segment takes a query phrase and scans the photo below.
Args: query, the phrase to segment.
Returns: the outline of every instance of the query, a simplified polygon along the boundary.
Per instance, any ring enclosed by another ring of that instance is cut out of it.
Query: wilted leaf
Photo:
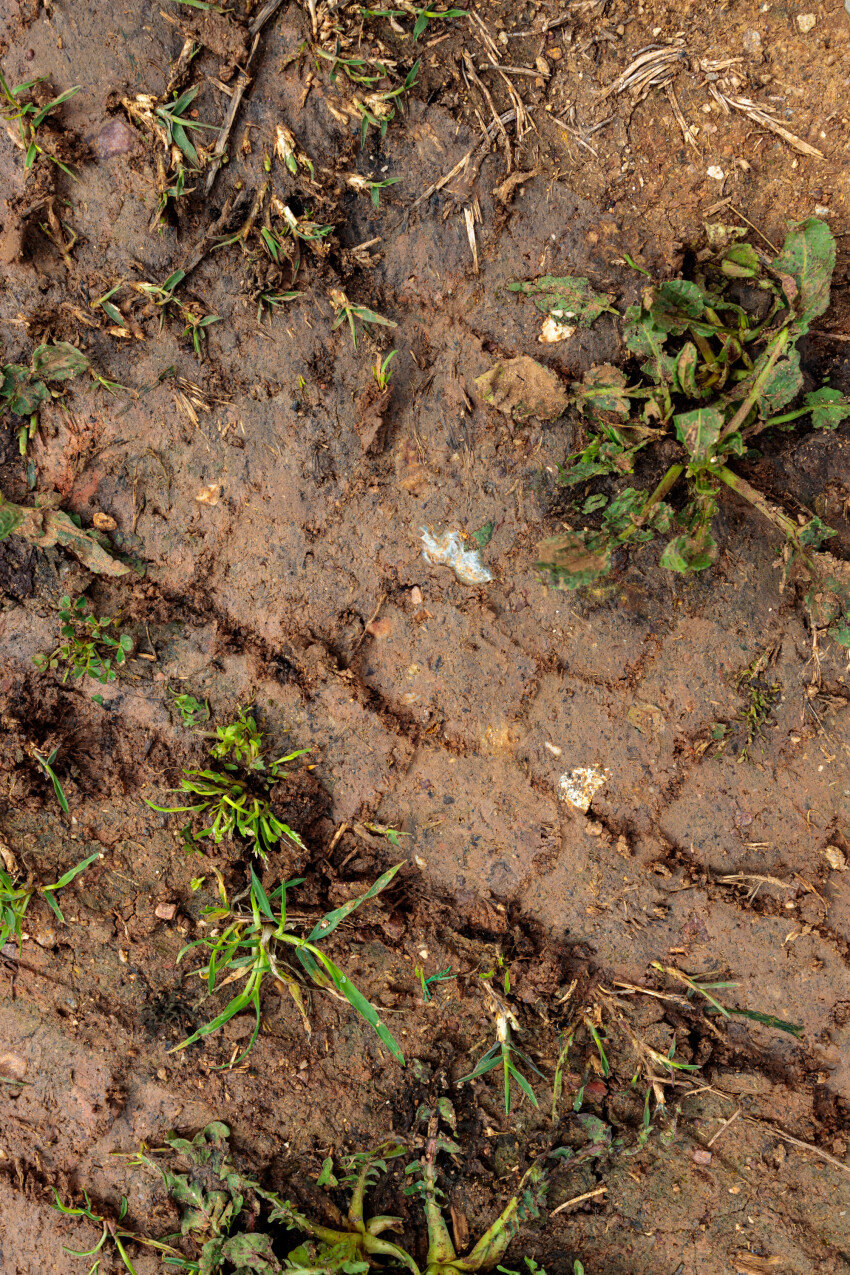
[[[585,375],[582,385],[577,391],[577,400],[579,407],[583,406],[583,400],[599,410],[625,415],[629,413],[629,400],[621,391],[626,387],[626,378],[622,371],[610,364],[603,364],[592,367]]]
[[[796,284],[797,294],[792,303],[796,317],[795,326],[802,335],[807,332],[813,320],[823,314],[829,305],[830,283],[835,266],[835,241],[827,222],[814,217],[806,220],[791,229],[786,237],[781,253],[774,261],[772,267],[777,274],[790,276]]]
[[[850,400],[843,395],[839,391],[829,387],[822,387],[821,389],[808,393],[804,398],[805,405],[811,409],[812,426],[817,429],[835,429],[842,421],[850,416]]]
[[[663,713],[658,706],[642,701],[636,701],[627,712],[627,720],[642,734],[649,736],[659,734],[665,729],[665,721]]]
[[[527,356],[521,356],[497,364],[488,372],[476,378],[475,383],[483,399],[519,423],[533,416],[543,420],[554,420],[562,415],[569,401],[569,397],[556,373]]]
[[[814,515],[799,531],[799,540],[802,545],[818,549],[830,538],[838,533],[822,521],[818,516]]]
[[[273,1250],[271,1235],[255,1233],[242,1233],[227,1239],[221,1246],[221,1259],[229,1262],[245,1271],[255,1272],[259,1275],[279,1275],[283,1268]]]
[[[25,519],[27,510],[9,502],[0,494],[0,542],[16,531]]]
[[[693,399],[703,397],[703,392],[697,384],[696,374],[700,364],[699,354],[695,345],[691,342],[686,342],[676,360],[676,377],[683,392]]]
[[[0,540],[11,534],[17,534],[43,548],[59,544],[70,551],[81,563],[94,573],[116,577],[129,573],[130,568],[117,560],[104,550],[94,535],[76,526],[68,514],[45,505],[39,509],[14,505],[0,497]]]
[[[676,414],[673,419],[678,438],[685,446],[693,462],[697,464],[704,464],[712,459],[716,445],[724,424],[723,414],[718,408],[704,407],[685,413]]]
[[[720,251],[732,242],[744,238],[746,234],[746,228],[718,223],[705,223],[705,230],[709,246],[715,251]]]
[[[767,417],[779,412],[795,398],[803,383],[803,376],[800,364],[800,354],[795,346],[791,346],[787,357],[780,359],[771,370],[762,388],[759,398],[760,409],[762,416]],[[761,360],[757,360],[754,369],[754,375],[758,374],[764,355]]]
[[[19,416],[31,416],[42,402],[51,397],[48,388],[39,380],[32,380],[29,369],[19,364],[9,364],[2,368],[3,376],[2,386],[0,386],[0,398],[4,399],[10,411]]]
[[[534,282],[514,282],[508,286],[510,291],[519,292],[531,299],[539,310],[557,320],[588,328],[605,312],[619,314],[611,305],[612,296],[592,290],[587,277],[561,277],[546,275]]]
[[[62,381],[75,378],[87,370],[91,363],[86,355],[68,342],[57,342],[52,344],[43,344],[37,347],[33,354],[33,370],[46,380]]]
[[[660,560],[660,566],[682,573],[688,573],[706,569],[717,559],[717,544],[707,529],[702,529],[691,535],[681,535],[670,541],[664,551]]]
[[[568,532],[541,542],[537,549],[537,568],[549,574],[551,583],[558,588],[575,589],[588,585],[610,570],[611,560],[611,549],[606,540],[599,543],[599,536],[588,544],[580,533]]]

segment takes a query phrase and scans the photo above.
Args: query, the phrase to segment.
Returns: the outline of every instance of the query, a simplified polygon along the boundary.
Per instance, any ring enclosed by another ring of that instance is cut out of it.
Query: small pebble
[[[173,920],[177,910],[177,904],[173,903],[159,903],[155,909],[155,915],[160,919],[167,921]]]
[[[103,531],[111,531],[116,530],[117,526],[116,520],[112,516],[100,511],[94,513],[92,521],[96,529]]]
[[[745,33],[743,39],[743,49],[746,54],[753,55],[761,54],[762,50],[762,40],[758,31],[750,30]]]
[[[713,165],[707,168],[707,175],[715,180],[722,181],[725,175],[723,169],[717,165]]]
[[[707,1166],[711,1164],[712,1160],[712,1153],[702,1148],[694,1148],[691,1153],[691,1157],[694,1163]]]
[[[796,20],[799,31],[803,34],[806,34],[813,30],[816,25],[817,19],[815,14],[811,13],[798,15]]]
[[[417,586],[413,586],[410,591],[410,599],[413,605],[421,605],[423,601],[423,595],[421,589]]]
[[[831,868],[836,871],[847,871],[847,859],[845,854],[838,846],[832,845],[827,845],[823,852]]]
[[[136,133],[121,119],[117,117],[111,119],[101,128],[96,141],[96,148],[102,157],[109,158],[133,152],[136,142]]]
[[[388,638],[392,632],[392,622],[388,619],[376,619],[369,622],[365,627],[366,632],[377,639],[384,640]]]

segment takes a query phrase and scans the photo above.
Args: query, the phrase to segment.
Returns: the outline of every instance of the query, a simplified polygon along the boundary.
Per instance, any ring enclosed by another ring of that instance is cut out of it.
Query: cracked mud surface
[[[275,747],[311,749],[312,772],[293,781],[282,799],[308,850],[281,855],[276,872],[309,877],[292,902],[297,918],[340,903],[402,857],[398,886],[334,934],[332,950],[385,1012],[405,1050],[448,1086],[469,1069],[489,1021],[471,981],[445,982],[426,1006],[413,969],[471,971],[504,952],[535,1054],[550,1077],[558,1050],[545,1007],[575,978],[578,998],[617,981],[646,987],[652,960],[735,980],[731,1001],[802,1025],[802,1040],[735,1017],[714,1033],[654,1001],[635,1001],[635,1022],[665,1050],[673,1040],[701,1065],[707,1091],[684,1097],[673,1137],[603,1167],[585,1160],[555,1180],[553,1204],[607,1183],[607,1193],[516,1241],[554,1275],[580,1257],[589,1275],[721,1275],[741,1252],[781,1256],[789,1273],[849,1269],[850,874],[832,868],[825,847],[850,848],[850,675],[843,650],[813,637],[798,595],[779,589],[775,537],[731,498],[720,506],[717,566],[687,581],[658,570],[652,545],[618,566],[610,596],[595,600],[545,590],[534,571],[535,543],[558,530],[566,506],[555,476],[579,429],[571,418],[513,429],[475,398],[473,381],[498,358],[530,353],[569,377],[622,354],[608,318],[562,345],[540,346],[538,314],[503,293],[506,282],[550,271],[586,274],[625,303],[641,292],[624,252],[652,271],[673,272],[720,191],[705,169],[718,161],[729,174],[722,192],[776,243],[787,219],[828,203],[840,254],[825,329],[847,333],[847,81],[850,23],[839,4],[817,6],[818,27],[803,40],[786,5],[722,7],[722,28],[689,6],[686,42],[694,56],[739,57],[747,31],[763,33],[743,93],[784,95],[785,124],[827,154],[811,161],[739,118],[706,113],[702,73],[682,73],[675,88],[704,150],[688,153],[663,95],[633,107],[618,99],[588,154],[542,114],[594,116],[596,96],[644,45],[686,28],[680,5],[603,6],[521,49],[524,64],[557,46],[552,84],[521,86],[540,128],[516,151],[519,170],[540,169],[505,208],[493,194],[506,169],[498,148],[405,219],[404,209],[473,145],[481,127],[457,86],[458,36],[426,50],[423,90],[368,159],[405,179],[385,192],[380,211],[346,191],[336,207],[340,253],[380,234],[382,260],[345,276],[350,295],[396,320],[398,329],[352,346],[345,326],[330,333],[329,268],[308,262],[303,297],[259,328],[239,247],[209,254],[190,277],[190,295],[218,316],[200,366],[173,321],[122,341],[77,319],[120,276],[163,280],[216,218],[234,181],[260,182],[263,139],[285,118],[307,151],[345,171],[357,162],[357,141],[324,109],[329,86],[318,78],[303,108],[304,69],[280,67],[310,30],[306,11],[285,5],[268,29],[244,114],[256,141],[161,237],[149,232],[153,168],[143,137],[106,109],[111,92],[161,91],[182,40],[154,5],[124,16],[97,2],[82,13],[55,2],[49,14],[22,2],[0,18],[3,68],[13,81],[48,72],[57,88],[85,83],[61,118],[100,157],[59,187],[78,236],[71,272],[36,225],[5,267],[0,313],[4,360],[25,360],[42,334],[82,343],[110,378],[146,393],[112,398],[80,380],[61,407],[46,403],[32,451],[39,489],[56,490],[86,525],[102,510],[139,541],[147,576],[116,584],[92,579],[63,554],[10,540],[0,545],[0,833],[21,864],[46,881],[95,851],[105,856],[62,894],[66,925],[1,965],[0,1067],[24,1065],[27,1086],[0,1095],[0,1272],[86,1272],[61,1246],[90,1247],[93,1233],[50,1212],[51,1187],[116,1206],[126,1192],[133,1227],[164,1235],[175,1221],[161,1191],[109,1155],[222,1117],[252,1168],[282,1187],[316,1172],[328,1148],[357,1148],[410,1124],[421,1089],[342,1004],[314,994],[309,1041],[289,1000],[264,994],[264,1030],[245,1066],[218,1072],[250,1032],[240,1019],[186,1054],[166,1052],[208,1015],[195,979],[175,962],[210,897],[189,884],[215,864],[235,888],[247,856],[227,843],[203,859],[184,855],[174,818],[151,810],[205,750],[180,724],[165,687],[209,698],[218,724],[252,698]],[[467,1167],[452,1188],[473,1229],[505,1195],[513,1147],[552,1145],[548,1096],[505,1117],[495,1086],[451,1091],[466,1122]],[[849,429],[785,435],[746,472],[794,512],[820,500],[846,557]],[[55,647],[58,597],[85,587],[99,614],[118,614],[137,645],[125,674],[105,688],[34,672],[32,656]],[[746,760],[738,736],[717,756],[711,727],[736,722],[744,702],[735,677],[768,649],[779,697]],[[471,589],[421,557],[421,529],[474,531],[491,522],[488,585]],[[364,449],[358,412],[378,346],[397,349],[384,445]],[[638,1125],[627,1047],[613,1039],[614,1077],[590,1108],[626,1130]],[[806,370],[850,391],[848,346],[810,339],[800,345]],[[560,776],[590,765],[607,773],[586,817],[558,798]],[[67,820],[25,747],[61,741]],[[27,471],[4,421],[0,489],[13,501],[27,498]],[[3,133],[0,148],[4,199],[24,196],[20,154]],[[349,831],[330,849],[337,828],[366,820],[405,831],[400,848]],[[211,410],[187,416],[167,368],[205,388]],[[477,197],[480,274],[473,273],[462,208]],[[224,96],[207,82],[201,116],[220,119]],[[738,1108],[707,1165],[693,1157]],[[53,923],[38,900],[28,918],[34,937]],[[827,1152],[827,1161],[783,1141],[776,1129]],[[566,1088],[578,1090],[585,1060],[574,1060]],[[198,62],[215,77],[227,50]],[[216,505],[195,499],[209,485],[221,485]],[[494,5],[486,20],[520,21]],[[139,1275],[160,1269],[140,1252]]]

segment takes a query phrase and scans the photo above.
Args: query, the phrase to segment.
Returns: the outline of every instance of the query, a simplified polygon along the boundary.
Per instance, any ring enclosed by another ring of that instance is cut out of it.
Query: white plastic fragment
[[[556,343],[570,338],[575,332],[575,326],[564,322],[555,317],[554,312],[544,321],[538,341],[542,343]]]
[[[557,789],[559,799],[568,802],[581,812],[587,813],[595,794],[605,783],[608,777],[608,773],[599,767],[579,767],[560,776]]]
[[[422,528],[423,558],[433,565],[445,565],[451,568],[460,582],[469,585],[479,585],[492,581],[492,574],[482,563],[479,550],[467,548],[463,545],[459,531],[449,531],[435,537],[427,528]]]

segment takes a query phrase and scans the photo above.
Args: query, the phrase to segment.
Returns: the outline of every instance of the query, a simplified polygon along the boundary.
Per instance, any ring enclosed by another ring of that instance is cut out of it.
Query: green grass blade
[[[277,921],[276,920],[266,893],[251,864],[250,868],[251,888],[260,909],[267,918],[273,922]]]
[[[390,883],[402,864],[399,863],[380,876],[365,894],[348,902],[322,918],[307,937],[306,942],[313,943],[328,936],[342,921],[363,903],[377,895]]]
[[[60,889],[68,885],[73,879],[102,856],[99,852],[86,858],[74,867],[70,869],[56,882],[49,886],[45,887],[45,891]]]
[[[376,1033],[398,1062],[404,1065],[404,1056],[399,1046],[379,1016],[375,1008],[353,984],[348,976],[324,953],[316,947],[311,947],[309,951],[319,959],[336,987],[346,998],[355,1010],[372,1026]]]

